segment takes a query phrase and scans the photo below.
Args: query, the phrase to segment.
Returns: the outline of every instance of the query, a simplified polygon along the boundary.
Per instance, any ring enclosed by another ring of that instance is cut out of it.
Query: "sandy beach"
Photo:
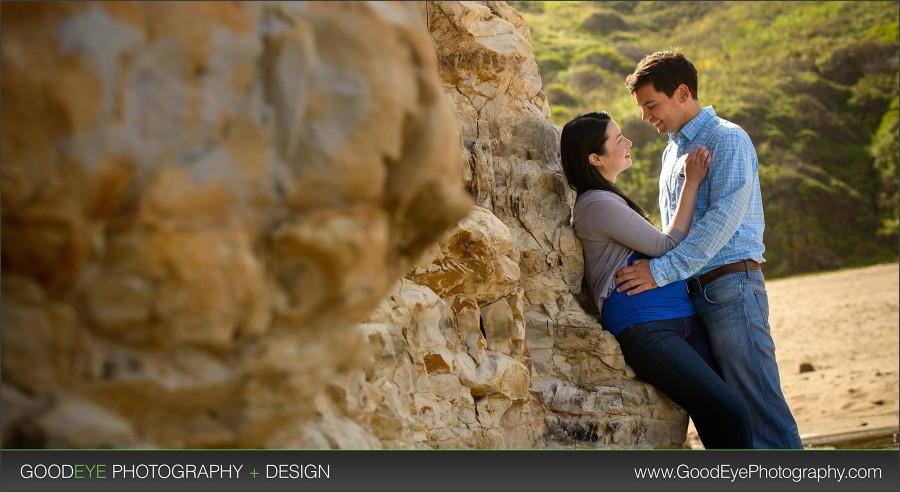
[[[770,304],[770,323],[780,370],[783,391],[797,421],[801,436],[807,447],[897,447],[898,407],[898,372],[900,368],[900,286],[900,270],[897,263],[767,281]],[[702,447],[691,425],[687,442],[693,447]]]

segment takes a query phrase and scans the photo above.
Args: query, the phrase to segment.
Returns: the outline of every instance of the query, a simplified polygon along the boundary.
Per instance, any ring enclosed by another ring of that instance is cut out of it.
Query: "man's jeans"
[[[711,282],[690,296],[696,311],[706,327],[714,355],[720,366],[723,379],[741,395],[750,412],[754,448],[803,448],[795,421],[782,393],[773,340],[770,334],[768,298],[761,269],[746,272],[727,274]]]
[[[619,334],[617,338],[626,361],[640,378],[652,384],[688,412],[706,449],[743,449],[752,447],[751,422],[747,407],[736,392],[726,384],[714,369],[715,364],[704,327],[696,316],[640,323],[629,327]]]

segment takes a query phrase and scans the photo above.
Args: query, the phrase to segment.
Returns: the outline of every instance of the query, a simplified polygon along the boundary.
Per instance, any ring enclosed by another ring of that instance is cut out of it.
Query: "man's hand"
[[[658,287],[651,273],[649,265],[649,260],[643,259],[639,259],[634,261],[632,266],[628,266],[624,267],[618,271],[615,281],[615,285],[619,285],[616,292],[622,292],[628,290],[627,295],[631,296]]]

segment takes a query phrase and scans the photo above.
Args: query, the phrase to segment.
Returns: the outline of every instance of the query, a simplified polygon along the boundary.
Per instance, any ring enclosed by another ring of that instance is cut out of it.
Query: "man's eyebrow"
[[[647,101],[642,104],[639,105],[642,106],[646,106],[650,104],[655,102],[655,100],[653,99]]]

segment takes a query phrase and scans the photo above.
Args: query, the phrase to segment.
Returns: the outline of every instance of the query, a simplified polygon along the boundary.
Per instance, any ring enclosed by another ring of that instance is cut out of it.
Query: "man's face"
[[[683,87],[679,87],[671,98],[662,92],[657,92],[651,83],[646,83],[635,90],[634,97],[638,105],[642,110],[642,119],[652,124],[660,134],[667,133],[677,133],[684,124],[683,118],[685,112],[677,100]]]

